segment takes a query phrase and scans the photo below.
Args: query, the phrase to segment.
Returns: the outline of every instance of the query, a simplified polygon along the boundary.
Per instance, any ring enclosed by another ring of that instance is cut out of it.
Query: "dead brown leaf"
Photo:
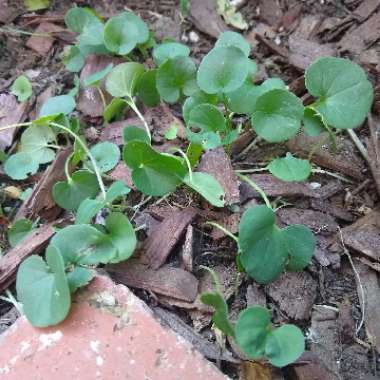
[[[31,36],[26,43],[26,46],[33,50],[42,56],[46,56],[49,52],[52,47],[55,39],[51,36],[41,36],[35,35],[37,36]],[[62,32],[66,29],[55,24],[48,22],[42,22],[33,33],[38,33],[42,34],[45,33]]]

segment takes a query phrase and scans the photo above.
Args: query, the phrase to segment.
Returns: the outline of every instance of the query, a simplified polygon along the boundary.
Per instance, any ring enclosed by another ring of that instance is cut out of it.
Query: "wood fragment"
[[[173,212],[160,223],[147,239],[145,243],[145,250],[142,259],[144,263],[148,264],[151,268],[156,269],[163,265],[171,252],[183,235],[187,226],[189,225],[196,216],[197,212],[194,208],[189,207],[185,209]]]
[[[114,180],[118,180],[124,182],[129,188],[134,189],[135,189],[132,179],[131,171],[124,162],[119,162],[116,166],[112,171],[108,173],[108,176]]]
[[[100,141],[108,141],[120,146],[124,144],[123,137],[123,131],[125,127],[131,126],[135,126],[145,130],[143,125],[141,121],[138,117],[132,117],[127,119],[110,123],[101,131],[100,138],[99,136]]]
[[[165,265],[157,270],[152,269],[147,265],[136,259],[131,259],[126,262],[120,263],[116,265],[107,265],[106,269],[115,281],[131,287],[148,290],[153,292],[171,297],[180,300],[190,302],[194,301],[198,293],[198,280],[191,273],[179,268],[176,268]]]
[[[0,94],[0,127],[19,123],[25,120],[26,115],[28,107],[28,102],[20,103],[17,102],[16,97],[12,94]],[[14,136],[17,131],[17,128],[13,128],[9,129],[0,131],[0,149],[4,150],[12,145]]]
[[[21,206],[18,210],[15,219],[26,218],[33,220],[38,216],[48,221],[54,221],[62,210],[56,204],[52,195],[52,189],[56,182],[61,181],[65,179],[65,173],[64,169],[67,158],[72,152],[72,147],[66,148],[58,152],[55,159],[51,165],[49,166],[33,189],[33,190],[29,197]]]
[[[379,137],[380,123],[379,119],[369,114],[368,117],[368,124],[370,132],[370,139],[368,139],[367,144],[368,154],[370,158],[368,162],[373,178],[375,182],[377,191],[380,196],[380,139]]]
[[[208,173],[218,180],[218,181],[222,186],[225,191],[225,200],[227,205],[238,203],[240,199],[239,192],[239,181],[234,171],[230,160],[223,147],[218,147],[220,148],[209,150],[204,153],[196,171]]]
[[[26,43],[26,46],[38,53],[41,56],[46,56],[52,48],[55,39],[51,36],[40,36],[36,35],[30,37]],[[57,25],[49,22],[42,22],[37,28],[34,33],[38,33],[42,34],[45,33],[50,34],[54,32],[62,32],[66,30],[62,27]]]
[[[46,224],[33,231],[33,232],[24,239],[22,243],[17,245],[0,258],[0,293],[6,290],[9,285],[15,280],[17,270],[22,261],[32,254],[38,254],[47,244],[49,240],[55,233],[54,224]]]

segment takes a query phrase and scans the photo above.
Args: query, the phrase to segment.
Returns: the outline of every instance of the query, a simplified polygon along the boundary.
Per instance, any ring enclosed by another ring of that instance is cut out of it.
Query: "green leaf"
[[[49,7],[50,3],[50,1],[48,0],[24,0],[25,7],[26,7],[28,11],[35,11],[45,9]]]
[[[16,287],[18,299],[23,305],[24,312],[27,318],[34,327],[45,327],[57,324],[65,319],[69,311],[71,303],[69,287],[67,281],[64,269],[64,263],[62,257],[57,249],[49,246],[46,251],[46,257],[47,263],[39,256],[33,255],[26,259],[20,266],[17,274]]]
[[[268,166],[269,171],[275,176],[280,179],[284,181],[302,181],[306,180],[309,176],[311,172],[311,166],[309,160],[295,158],[289,151],[284,158],[277,158],[272,161]]]
[[[248,59],[242,50],[236,47],[217,47],[210,51],[203,59],[198,70],[197,78],[197,82],[200,89],[209,94],[226,93],[231,92],[239,88],[244,82],[247,77],[249,64]]]
[[[96,54],[106,53],[107,52],[106,48],[103,43],[104,26],[102,22],[94,22],[84,27],[81,33],[78,37],[79,44],[79,48],[82,54],[87,55],[91,53]]]
[[[24,75],[20,75],[13,83],[11,87],[11,93],[16,96],[18,101],[20,102],[24,102],[28,99],[29,99],[32,94],[32,86],[28,78]]]
[[[164,135],[164,137],[168,140],[172,140],[176,139],[178,130],[178,128],[177,124],[174,123],[170,125],[170,126],[166,131]]]
[[[119,119],[122,115],[124,110],[127,105],[126,101],[123,99],[117,98],[113,98],[109,104],[104,108],[103,117],[106,123],[110,122],[115,119]]]
[[[236,340],[240,347],[246,355],[253,359],[257,359],[264,356],[267,336],[271,325],[270,320],[270,313],[266,308],[259,306],[252,306],[240,313],[239,318],[235,327],[235,332]]]
[[[75,109],[76,105],[75,99],[69,95],[61,95],[49,98],[42,106],[40,110],[39,117],[43,117],[48,116],[62,114],[66,115],[71,113]]]
[[[99,190],[99,186],[96,175],[86,170],[79,170],[72,174],[71,178],[67,181],[61,181],[56,183],[53,187],[53,192],[52,192],[54,201],[61,207],[66,210],[71,211],[77,209],[84,199],[96,196]]]
[[[324,57],[313,63],[305,72],[305,85],[311,95],[318,98],[317,102],[313,106],[323,117],[327,124],[339,129],[353,128],[361,125],[370,109],[373,99],[373,89],[371,84],[368,80],[365,72],[360,66],[349,60],[341,58],[329,57]]]
[[[285,324],[269,333],[268,335],[265,349],[265,353],[271,364],[277,367],[283,367],[295,361],[301,356],[305,349],[305,340],[301,330],[297,326]]]
[[[137,44],[142,44],[149,39],[149,29],[142,19],[131,12],[124,12],[116,16],[110,18],[105,25],[104,30],[104,42],[107,48],[112,52],[121,55],[125,55],[131,52],[135,48]]]
[[[93,226],[83,224],[85,225],[70,225],[58,231],[52,239],[50,244],[59,250],[62,256],[66,266],[74,264],[75,265],[97,265],[101,263],[106,264],[115,256],[117,252],[116,248],[106,234],[103,233]]]
[[[106,89],[112,96],[117,97],[127,97],[132,98],[139,78],[144,72],[144,67],[142,64],[133,62],[126,62],[118,65],[114,67],[107,77],[106,82]]]
[[[126,144],[131,141],[136,140],[144,142],[149,145],[150,145],[150,138],[147,134],[145,130],[140,127],[139,127],[131,125],[123,129],[123,140],[125,144]]]
[[[27,178],[29,174],[32,175],[36,173],[39,169],[39,165],[33,158],[31,154],[25,152],[21,152],[12,155],[8,158],[4,164],[4,170],[6,174],[10,177],[15,180],[22,180]]]
[[[196,67],[193,61],[189,57],[180,56],[166,60],[157,70],[156,80],[157,90],[164,101],[168,103],[174,103],[178,101],[183,93],[184,95],[190,96],[197,90],[196,81]]]
[[[65,48],[63,56],[63,63],[64,63],[67,70],[73,72],[79,72],[83,67],[85,63],[85,57],[81,52],[78,46],[74,45],[75,46],[68,46],[67,49]]]
[[[198,105],[206,103],[214,105],[218,104],[217,103],[217,95],[213,95],[207,94],[202,91],[198,91],[191,96],[192,97],[187,98],[183,105],[183,117],[186,123],[187,124],[188,124],[190,117],[190,113],[194,107],[195,108]]]
[[[201,157],[203,152],[203,148],[202,145],[197,144],[193,143],[190,143],[188,147],[186,152],[186,156],[188,157],[191,167],[192,168],[193,168],[198,164],[199,160]]]
[[[25,219],[20,219],[13,223],[11,227],[8,231],[8,240],[11,246],[13,247],[17,245],[18,244],[30,234],[33,230],[33,222],[29,220],[24,218]]]
[[[183,182],[200,194],[212,205],[218,207],[223,207],[225,203],[225,192],[223,188],[217,180],[212,176],[206,173],[198,172],[194,172],[191,176],[188,174],[184,177]]]
[[[136,247],[137,241],[134,229],[132,225],[129,221],[127,217],[121,213],[113,212],[106,217],[106,227],[108,231],[108,236],[113,244],[117,249],[117,255],[109,262],[116,263],[126,260],[131,257]]]
[[[300,99],[293,94],[285,90],[276,89],[265,93],[257,99],[255,112],[253,114],[251,119],[253,128],[257,134],[265,140],[271,142],[280,142],[285,141],[296,135],[301,125],[301,120],[303,116],[304,108]]]
[[[241,251],[240,258],[241,262],[248,274],[261,284],[266,284],[275,280],[285,268],[289,260],[289,269],[294,270],[299,270],[305,267],[309,263],[315,248],[315,239],[312,233],[307,227],[294,225],[281,229],[275,224],[275,214],[271,209],[264,205],[250,207],[243,215],[240,221],[239,228],[239,244]]]
[[[186,169],[182,162],[173,156],[166,154],[156,152],[151,146],[141,141],[133,140],[125,145],[123,153],[124,162],[132,169],[132,179],[137,189],[147,195],[158,196],[162,196],[175,190],[178,185],[186,174]]]
[[[303,119],[304,130],[307,135],[313,137],[319,136],[321,133],[326,132],[326,128],[323,123],[321,116],[321,115],[311,108],[309,107],[305,107]]]
[[[119,147],[115,144],[108,141],[97,143],[97,144],[91,147],[90,151],[94,158],[97,164],[98,169],[101,173],[105,173],[111,170],[116,166],[120,159],[120,152]],[[85,167],[89,168],[89,169],[93,170],[93,164],[89,161],[85,163]]]
[[[239,33],[238,33],[231,31],[228,31],[221,33],[218,39],[215,44],[215,48],[222,47],[234,47],[238,48],[243,51],[243,52],[247,58],[250,55],[251,47],[247,40]]]
[[[283,229],[282,232],[285,247],[289,256],[289,260],[287,264],[287,269],[291,271],[300,271],[306,267],[310,263],[315,249],[316,243],[315,237],[310,229],[303,225],[294,224],[296,225],[291,225]]]
[[[106,193],[106,202],[111,203],[118,198],[124,195],[126,195],[130,193],[131,189],[125,185],[122,181],[116,181],[111,184]]]
[[[82,33],[85,28],[92,24],[101,24],[100,20],[90,8],[82,7],[72,7],[66,14],[64,18],[65,23],[68,29],[76,33]]]
[[[272,78],[268,79],[258,86],[253,84],[250,80],[246,80],[243,85],[236,90],[227,94],[226,95],[229,109],[234,112],[240,114],[246,114],[251,115],[256,109],[256,103],[259,97],[265,93],[273,89],[287,89],[283,81],[276,78]]]
[[[84,79],[84,86],[89,87],[94,87],[99,86],[100,83],[102,79],[103,79],[110,73],[113,68],[113,63],[111,63],[108,65],[103,69],[88,76]]]
[[[152,107],[157,106],[160,102],[160,96],[157,89],[156,84],[156,78],[157,70],[148,70],[140,76],[136,89],[137,95],[146,106]]]
[[[104,202],[100,201],[102,200],[86,198],[80,204],[77,211],[76,216],[75,224],[87,224],[91,223],[92,218],[104,207]]]
[[[215,289],[214,293],[203,293],[200,298],[203,303],[214,308],[214,312],[212,318],[214,323],[217,328],[227,335],[234,337],[235,335],[233,326],[229,320],[228,315],[228,306],[221,293],[220,288],[220,282],[218,276],[215,271],[207,267],[201,267],[209,271],[214,281]]]
[[[32,125],[23,132],[21,139],[21,146],[20,151],[30,154],[34,161],[39,164],[44,164],[50,162],[54,159],[55,155],[54,150],[49,147],[49,143],[55,142],[55,135],[51,127],[47,126],[39,125]]]
[[[191,142],[202,145],[206,149],[212,149],[222,145],[228,143],[236,137],[237,137],[237,130],[227,131],[227,124],[223,114],[216,106],[209,104],[200,104],[192,109],[189,116],[187,132],[188,137]],[[196,128],[200,131],[194,132],[190,128]]]
[[[95,275],[95,271],[94,270],[83,267],[75,267],[72,271],[67,273],[67,277],[69,288],[71,293],[73,293],[79,288],[87,285],[93,279]]]
[[[200,298],[203,303],[214,308],[214,312],[212,318],[214,325],[225,334],[230,336],[234,336],[234,330],[228,318],[228,307],[223,297],[218,293],[203,293]]]
[[[155,62],[157,66],[159,66],[164,63],[167,59],[171,59],[179,56],[188,57],[190,53],[190,49],[186,45],[176,42],[167,42],[155,46],[152,54]]]
[[[87,224],[91,223],[92,218],[100,211],[109,204],[111,204],[114,200],[123,195],[129,194],[130,190],[123,182],[119,181],[115,181],[106,192],[106,200],[92,199],[88,198],[82,201],[78,208],[76,216],[76,224]]]

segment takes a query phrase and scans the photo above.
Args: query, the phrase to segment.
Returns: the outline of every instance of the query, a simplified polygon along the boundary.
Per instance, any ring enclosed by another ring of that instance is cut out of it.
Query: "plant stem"
[[[64,168],[65,175],[67,179],[68,182],[71,182],[72,180],[72,179],[69,172],[69,164],[71,160],[72,156],[73,158],[74,153],[72,153],[67,157]]]
[[[149,138],[151,141],[151,135],[149,127],[144,117],[140,112],[132,98],[128,98],[127,103],[137,115],[142,122]]]
[[[101,99],[103,106],[103,112],[106,107],[107,106],[104,94],[100,87],[98,86],[96,87]]]
[[[51,38],[52,36],[51,34],[46,32],[44,33],[34,32],[30,32],[18,29],[16,28],[6,27],[4,28],[0,28],[0,32],[8,33],[12,34],[20,34],[38,37],[47,37]]]
[[[60,124],[58,124],[54,122],[49,122],[49,124],[65,131],[69,134],[75,139],[85,152],[86,154],[89,158],[93,166],[94,170],[96,176],[102,193],[103,199],[106,199],[106,192],[104,184],[102,178],[101,174],[94,158],[90,151],[87,147],[85,143],[80,139],[78,135],[73,132],[68,128]]]
[[[237,237],[231,232],[227,229],[219,224],[215,222],[206,222],[205,224],[213,226],[219,229],[228,236],[232,238],[238,245],[239,243],[238,237]]]
[[[10,292],[8,288],[5,292],[7,296],[8,297],[0,296],[0,298],[1,300],[11,303],[16,309],[20,315],[20,316],[23,315],[22,305],[16,300],[11,292]]]
[[[0,127],[0,132],[6,130],[10,129],[15,128],[26,126],[28,126],[32,125],[32,122],[25,122],[23,123],[13,124]]]
[[[188,157],[187,156],[185,152],[183,152],[180,148],[174,147],[171,150],[175,151],[181,154],[181,155],[184,159],[187,165],[189,175],[189,179],[191,183],[192,181],[192,171],[191,164]]]
[[[263,167],[265,168],[248,169],[243,169],[235,170],[236,173],[253,173],[257,172],[268,171],[268,167]]]
[[[265,203],[268,208],[272,209],[271,203],[270,202],[266,194],[265,193],[259,186],[246,176],[239,173],[236,173],[238,177],[245,181],[246,182],[254,189],[258,192],[263,199]]]

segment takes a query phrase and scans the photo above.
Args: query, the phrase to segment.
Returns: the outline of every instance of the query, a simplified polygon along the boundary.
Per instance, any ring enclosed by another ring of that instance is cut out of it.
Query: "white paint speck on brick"
[[[41,345],[39,346],[37,351],[40,351],[45,349],[56,344],[63,336],[62,332],[59,330],[56,331],[56,332],[49,334],[41,334],[39,338],[39,340],[41,343]]]

